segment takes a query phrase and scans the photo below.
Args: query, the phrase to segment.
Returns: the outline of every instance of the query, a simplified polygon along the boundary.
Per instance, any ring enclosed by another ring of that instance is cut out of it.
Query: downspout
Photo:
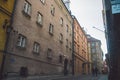
[[[7,28],[6,33],[6,38],[5,47],[3,53],[3,57],[0,71],[0,80],[2,80],[4,77],[4,70],[6,57],[8,45],[10,36],[10,32],[11,32],[13,27],[12,26],[13,23],[15,10],[16,6],[17,0],[15,0],[14,3],[13,9],[10,20],[10,24]]]
[[[72,14],[72,75],[76,74],[74,72],[74,16]]]

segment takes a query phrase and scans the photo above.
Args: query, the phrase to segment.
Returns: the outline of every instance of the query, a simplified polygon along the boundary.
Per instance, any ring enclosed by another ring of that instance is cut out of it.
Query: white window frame
[[[17,46],[24,48],[25,48],[26,44],[26,37],[22,36],[24,35],[19,35],[18,37]]]
[[[24,5],[24,9],[23,7],[24,14],[25,12],[28,16],[29,15],[31,14],[31,8],[32,8],[30,3],[29,2],[25,0]]]
[[[45,0],[39,0],[44,4],[45,2]]]
[[[38,53],[40,52],[40,44],[36,42],[34,42],[33,48],[33,52]]]
[[[42,26],[43,24],[43,16],[39,11],[37,14],[37,23]]]
[[[51,13],[54,17],[55,12],[55,8],[52,4],[51,6]]]
[[[60,25],[63,26],[63,18],[61,16],[60,21]]]

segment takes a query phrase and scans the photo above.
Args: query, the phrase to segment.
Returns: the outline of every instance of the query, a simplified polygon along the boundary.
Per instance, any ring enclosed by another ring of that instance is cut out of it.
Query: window
[[[92,48],[92,53],[95,53],[96,52],[95,48]]]
[[[22,36],[24,35],[19,35],[17,43],[17,46],[24,48],[25,48],[26,42],[26,37]]]
[[[63,18],[60,18],[60,25],[63,26]]]
[[[30,16],[31,12],[31,4],[27,1],[25,1],[24,4],[24,10],[23,8],[24,13]]]
[[[34,42],[33,48],[33,52],[38,53],[39,53],[40,49],[40,44],[36,42]]]
[[[53,30],[54,26],[51,24],[49,26],[49,34],[53,35]]]
[[[70,37],[72,34],[72,30],[70,28]]]
[[[51,6],[51,13],[54,17],[55,9],[55,8],[52,4]]]
[[[44,4],[45,2],[45,0],[39,0]]]
[[[48,48],[47,53],[47,58],[52,59],[52,49]]]
[[[63,35],[60,33],[59,39],[62,44],[63,42]]]
[[[95,43],[90,44],[92,45],[93,48],[95,45]]]
[[[69,32],[69,27],[70,26],[66,25],[66,31]]]
[[[38,23],[41,27],[43,24],[43,18],[42,13],[41,15],[38,11],[37,18],[37,25]]]

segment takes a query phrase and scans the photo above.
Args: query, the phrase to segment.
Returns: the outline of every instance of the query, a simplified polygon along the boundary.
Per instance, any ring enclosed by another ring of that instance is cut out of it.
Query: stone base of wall
[[[13,76],[11,75],[16,76],[14,75],[18,76],[20,73],[20,68],[22,67],[26,67],[28,70],[28,75],[43,75],[41,76],[46,75],[60,75],[64,74],[63,71],[63,66],[61,65],[55,64],[44,62],[38,60],[34,60],[29,58],[21,57],[9,54],[7,54],[5,63],[4,74],[8,76]]]

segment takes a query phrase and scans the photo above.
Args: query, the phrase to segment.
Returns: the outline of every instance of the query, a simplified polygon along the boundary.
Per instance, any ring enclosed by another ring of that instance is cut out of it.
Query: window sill
[[[68,48],[68,45],[66,45],[66,48]]]
[[[62,45],[63,41],[62,40],[59,41]]]
[[[49,32],[50,35],[53,36],[53,33]]]
[[[45,5],[45,2],[44,2],[40,0],[43,5]]]
[[[32,17],[30,15],[23,10],[22,12],[26,17],[30,19]]]
[[[16,46],[18,49],[22,50],[26,50],[26,47]]]
[[[51,56],[47,56],[48,59],[52,60],[52,57]]]
[[[33,53],[34,54],[39,55],[39,52],[32,51]]]
[[[41,27],[44,26],[36,21],[36,24]]]
[[[62,28],[63,26],[63,24],[59,24],[61,25]]]

